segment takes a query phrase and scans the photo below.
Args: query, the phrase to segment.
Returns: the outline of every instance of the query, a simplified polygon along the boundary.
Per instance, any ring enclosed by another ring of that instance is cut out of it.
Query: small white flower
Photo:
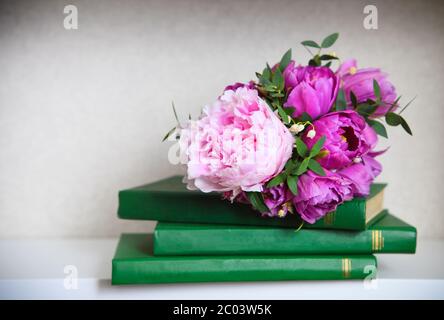
[[[299,124],[294,124],[290,127],[289,131],[292,133],[297,134],[303,131],[305,127],[303,126],[305,125]]]
[[[307,137],[311,139],[313,139],[316,135],[316,131],[313,129],[312,129],[307,133]]]
[[[353,160],[353,162],[357,164],[357,163],[361,163],[362,161],[363,160],[359,157],[355,157]]]

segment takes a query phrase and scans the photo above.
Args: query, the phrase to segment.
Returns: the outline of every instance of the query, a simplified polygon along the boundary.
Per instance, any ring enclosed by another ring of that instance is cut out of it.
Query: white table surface
[[[370,283],[362,281],[302,281],[178,284],[119,286],[110,286],[111,262],[117,243],[117,239],[94,239],[0,240],[0,299],[161,299],[325,299],[444,299],[444,241],[418,240],[417,254],[412,255],[402,254],[378,254],[378,278]],[[74,266],[77,272],[77,280],[73,280],[73,274],[70,266]]]

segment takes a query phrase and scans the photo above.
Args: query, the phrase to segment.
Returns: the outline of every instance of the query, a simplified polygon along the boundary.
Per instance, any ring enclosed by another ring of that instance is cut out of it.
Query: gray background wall
[[[385,170],[379,180],[389,182],[385,204],[396,214],[417,226],[421,237],[444,237],[443,156],[444,82],[443,57],[444,5],[439,1],[223,1],[73,1],[1,1],[0,6],[0,237],[113,236],[123,231],[144,231],[153,227],[150,222],[118,222],[116,215],[118,190],[156,180],[181,171],[167,162],[168,144],[160,142],[163,134],[175,124],[169,103],[174,100],[180,115],[184,117],[189,113],[197,116],[201,107],[215,99],[227,83],[250,80],[266,61],[274,62],[291,46],[298,62],[307,62],[308,54],[298,43],[307,39],[320,39],[331,32],[340,31],[340,38],[334,49],[340,57],[357,57],[361,66],[379,66],[386,71],[406,102],[417,94],[415,104],[405,113],[415,134],[411,138],[398,128],[389,130],[390,140],[380,146],[392,145],[390,151],[381,158]],[[63,29],[63,7],[68,4],[77,5],[79,12],[79,30]],[[376,4],[379,15],[379,30],[363,29],[363,9],[366,4]]]

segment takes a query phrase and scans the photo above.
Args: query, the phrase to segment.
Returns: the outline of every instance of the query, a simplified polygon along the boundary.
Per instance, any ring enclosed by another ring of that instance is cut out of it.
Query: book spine
[[[160,258],[152,260],[126,260],[114,259],[112,265],[112,285],[132,284],[178,283],[183,282],[215,282],[238,281],[269,281],[292,280],[327,280],[362,279],[376,272],[376,259],[373,255],[355,256],[284,256],[266,257],[262,256],[254,257],[201,257],[197,259],[182,257],[176,257]]]
[[[156,228],[154,234],[154,255],[252,255],[307,254],[359,254],[382,253],[414,253],[416,246],[416,230],[412,228],[407,230],[386,229],[367,230],[359,232],[351,232],[343,231],[331,232],[319,230],[300,230],[296,232],[290,229],[276,228],[234,227],[209,227],[192,225],[175,228],[173,223],[165,226],[160,223]]]
[[[120,219],[151,220],[167,222],[202,223],[262,226],[296,228],[300,226],[301,220],[298,215],[292,215],[282,219],[265,217],[261,217],[259,213],[252,209],[247,204],[231,203],[221,200],[220,195],[214,194],[209,195],[197,192],[188,194],[169,192],[145,192],[133,190],[119,191],[119,202],[118,215]],[[305,223],[304,228],[326,229],[365,230],[365,198],[356,198],[343,204],[334,212],[312,225]]]

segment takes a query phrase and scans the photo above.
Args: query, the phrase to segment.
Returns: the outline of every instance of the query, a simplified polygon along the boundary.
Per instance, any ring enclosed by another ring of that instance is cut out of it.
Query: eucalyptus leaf
[[[320,56],[320,60],[338,60],[338,57],[331,55],[325,54]]]
[[[401,125],[406,132],[410,135],[413,135],[411,130],[408,124],[405,119],[401,117]]]
[[[370,119],[367,120],[367,121],[370,126],[374,129],[377,134],[385,138],[389,138],[388,137],[387,131],[384,125],[378,121]]]
[[[365,103],[363,104],[359,104],[356,109],[357,112],[363,116],[366,117],[371,115],[377,110],[378,106],[379,105],[372,105]]]
[[[304,46],[316,48],[320,49],[322,47],[314,41],[310,40],[305,40],[307,41],[303,41],[300,43]]]
[[[386,123],[391,126],[396,126],[400,125],[402,121],[402,117],[397,114],[392,112],[388,112],[385,116]]]
[[[299,194],[298,193],[298,178],[299,177],[290,175],[290,176],[287,177],[287,185],[291,192],[295,195]]]
[[[315,160],[314,159],[310,159],[308,164],[308,168],[312,171],[321,176],[325,176],[326,174],[324,170],[320,164]]]
[[[323,48],[328,48],[332,46],[335,43],[339,36],[339,33],[333,33],[328,36],[322,41],[321,46]]]
[[[408,108],[409,105],[410,107],[410,105],[416,98],[416,96],[408,102],[402,109],[399,113],[400,114]]]

